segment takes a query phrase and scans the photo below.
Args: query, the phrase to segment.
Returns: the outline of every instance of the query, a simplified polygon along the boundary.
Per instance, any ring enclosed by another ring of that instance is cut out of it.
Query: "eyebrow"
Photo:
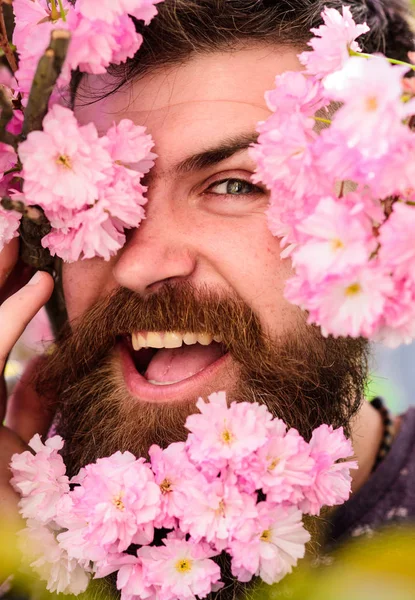
[[[182,175],[187,174],[194,171],[201,170],[214,166],[238,153],[247,149],[258,140],[258,132],[251,132],[229,138],[223,141],[217,146],[204,150],[181,161],[172,168],[172,171]]]

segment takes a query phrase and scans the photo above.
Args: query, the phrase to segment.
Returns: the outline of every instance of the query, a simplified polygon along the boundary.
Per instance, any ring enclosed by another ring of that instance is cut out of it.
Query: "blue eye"
[[[232,195],[244,195],[261,192],[259,188],[248,181],[241,179],[226,179],[212,184],[209,186],[208,191],[215,194]]]

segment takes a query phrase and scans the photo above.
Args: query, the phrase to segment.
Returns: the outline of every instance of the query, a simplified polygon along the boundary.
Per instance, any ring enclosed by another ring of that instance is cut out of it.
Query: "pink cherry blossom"
[[[127,15],[122,15],[116,18],[111,23],[101,20],[90,20],[77,11],[73,11],[68,14],[67,20],[68,26],[72,33],[72,40],[67,58],[67,67],[74,69],[79,68],[84,72],[96,74],[104,74],[111,63],[118,63],[134,55],[140,48],[142,41],[142,36],[135,31],[134,24]]]
[[[204,489],[207,483],[205,478],[189,460],[186,452],[184,443],[173,443],[163,450],[155,444],[148,450],[156,483],[160,486],[161,494],[160,512],[156,519],[156,527],[174,528],[177,519],[183,516],[188,507],[189,498],[196,494],[198,489]]]
[[[302,522],[302,513],[295,507],[273,506],[264,501],[258,505],[259,515],[255,522],[253,533],[249,541],[233,540],[229,546],[229,552],[232,557],[232,573],[240,581],[249,582],[255,574],[268,584],[277,583],[290,572],[297,563],[298,559],[303,558],[305,553],[305,545],[310,539],[310,535],[305,529]]]
[[[312,483],[314,479],[313,473],[315,462],[310,455],[310,449],[308,445],[295,429],[291,429],[287,432],[283,431],[278,420],[276,420],[275,426],[270,434],[268,441],[256,452],[256,456],[245,467],[245,475],[238,473],[246,482],[253,481],[253,490],[262,489],[268,500],[276,503],[289,502],[296,502],[303,497],[303,488],[308,488]]]
[[[75,482],[80,484],[69,494],[72,505],[67,506],[67,512],[61,507],[59,521],[60,527],[71,527],[71,518],[74,517],[77,526],[83,521],[83,527],[77,527],[74,535],[71,531],[62,533],[58,537],[61,546],[72,556],[82,559],[101,560],[104,554],[111,552],[123,552],[132,543],[148,543],[152,540],[154,519],[159,512],[160,492],[150,468],[142,459],[137,459],[130,453],[117,453],[108,458],[103,458],[85,468]]]
[[[20,454],[14,454],[11,461],[11,467],[14,473],[10,483],[21,494],[20,511],[23,517],[27,519],[35,519],[42,524],[46,524],[54,520],[56,516],[57,504],[60,498],[69,491],[69,483],[64,462],[59,453],[63,446],[63,439],[59,436],[54,436],[43,443],[37,433],[28,444],[35,454],[28,450]]]
[[[322,425],[314,430],[310,442],[311,456],[316,460],[316,478],[312,486],[305,493],[305,500],[299,504],[302,511],[316,516],[323,506],[332,506],[343,503],[348,499],[351,489],[351,482],[350,469],[357,469],[357,463],[353,461],[336,462],[343,459],[350,458],[353,454],[353,449],[350,441],[345,438],[342,428],[335,429],[328,425]]]
[[[328,185],[319,175],[313,151],[313,145],[317,138],[317,134],[314,130],[315,120],[298,112],[286,117],[275,112],[264,123],[259,123],[257,129],[259,133],[258,142],[251,149],[250,154],[257,164],[257,170],[253,177],[255,183],[262,182],[273,191],[274,198],[271,198],[271,202],[277,202],[280,197],[288,196],[291,206],[298,202],[305,194],[324,193]],[[282,193],[277,195],[278,190]]]
[[[415,338],[415,281],[411,278],[401,278],[393,277],[394,291],[387,300],[383,314],[383,318],[378,330],[375,335],[374,339],[379,342],[391,348],[395,348],[401,344],[410,344]]]
[[[207,402],[200,398],[196,405],[201,414],[194,414],[189,416],[186,421],[186,428],[191,432],[187,439],[186,446],[190,459],[195,462],[214,466],[218,472],[229,463],[237,463],[264,444],[267,439],[271,416],[264,405],[254,404],[245,402],[241,403],[233,402],[228,408],[225,393],[221,392],[210,395]]]
[[[361,153],[371,157],[379,157],[386,154],[395,141],[395,137],[404,129],[403,120],[409,115],[415,112],[414,100],[407,103],[401,102],[402,92],[402,79],[408,67],[397,65],[391,65],[385,56],[374,56],[367,60],[356,57],[351,57],[342,70],[327,76],[324,85],[332,100],[341,102],[342,106],[337,112],[331,126],[334,132],[339,131],[345,135],[345,141],[348,147],[358,146]],[[356,128],[356,114],[361,116],[361,124]],[[372,134],[376,130],[376,137]]]
[[[135,560],[125,564],[122,564],[119,568],[117,576],[117,589],[121,591],[121,600],[157,600],[157,593],[154,587],[148,583],[143,571],[143,568],[141,559],[137,557],[130,557],[129,558]]]
[[[350,7],[342,6],[342,13],[335,9],[326,7],[322,14],[324,24],[318,28],[310,29],[315,36],[307,43],[313,50],[304,52],[299,55],[300,60],[305,67],[308,73],[320,78],[340,69],[349,60],[350,54],[350,50],[357,52],[361,50],[356,40],[360,36],[370,30],[367,24],[356,24],[351,13]]]
[[[271,111],[287,114],[299,111],[306,116],[312,117],[320,109],[328,103],[324,93],[324,89],[320,81],[318,81],[302,73],[295,71],[287,71],[277,76],[275,80],[275,89],[266,92],[265,97],[268,106]]]
[[[189,533],[193,540],[198,542],[204,539],[211,544],[219,551],[223,550],[226,546],[227,542],[245,519],[251,519],[257,516],[256,501],[256,494],[252,495],[239,490],[236,479],[233,475],[226,481],[216,479],[202,488],[193,488],[189,494],[187,509],[178,523],[182,532]]]
[[[380,323],[387,299],[393,290],[393,284],[389,276],[374,260],[367,265],[349,270],[343,274],[328,276],[313,286],[308,280],[298,275],[288,281],[285,292],[287,299],[303,308],[309,312],[308,322],[319,324],[324,335],[345,336],[358,337],[362,335],[368,337],[372,336]]]
[[[4,246],[8,243],[15,237],[18,235],[18,230],[20,223],[21,218],[21,214],[14,211],[6,210],[0,207],[0,253]]]
[[[112,24],[116,18],[127,13],[148,24],[157,13],[156,4],[163,0],[104,0],[100,1],[96,0],[77,0],[77,8],[82,15],[92,21],[99,19]]]
[[[67,553],[60,547],[52,530],[42,525],[36,520],[28,520],[28,526],[20,534],[20,547],[24,557],[42,580],[47,581],[47,590],[52,592],[78,595],[86,590],[91,576],[90,570],[82,566],[74,559],[69,557]]]
[[[389,217],[382,225],[379,232],[379,239],[381,246],[379,253],[380,262],[392,270],[398,278],[406,277],[415,283],[415,251],[412,232],[415,225],[415,212],[414,207],[402,202],[394,202],[392,213]]]
[[[297,225],[297,230],[303,234],[302,242],[293,254],[293,263],[297,271],[303,273],[311,282],[332,274],[342,274],[350,267],[366,265],[371,255],[377,247],[377,242],[373,234],[373,224],[363,211],[365,205],[353,204],[354,195],[340,199],[332,197],[322,198],[313,212]]]
[[[23,167],[22,175],[24,179],[23,191],[29,204],[38,204],[46,210],[61,203],[67,208],[77,209],[86,205],[93,205],[99,194],[98,184],[106,179],[105,171],[112,168],[112,160],[99,137],[95,127],[92,123],[80,127],[72,111],[56,104],[48,113],[43,122],[43,131],[32,131],[26,140],[19,145],[19,154]]]
[[[164,600],[194,600],[198,598],[205,598],[211,591],[220,589],[223,585],[220,581],[220,567],[211,558],[217,554],[207,543],[195,543],[182,539],[178,539],[173,534],[164,539],[164,545],[156,547],[143,547],[138,553],[142,561],[146,580],[156,588],[160,597]]]
[[[123,163],[124,165],[146,175],[153,166],[156,155],[151,152],[154,145],[152,139],[146,132],[145,127],[138,126],[128,119],[124,119],[111,127],[106,133],[107,148],[113,160]]]

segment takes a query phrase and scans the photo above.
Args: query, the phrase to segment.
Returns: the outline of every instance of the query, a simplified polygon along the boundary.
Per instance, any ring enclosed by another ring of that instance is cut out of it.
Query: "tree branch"
[[[54,30],[51,35],[51,41],[49,46],[40,60],[35,74],[30,93],[27,106],[25,110],[25,117],[21,137],[23,141],[31,131],[42,130],[42,123],[48,109],[49,100],[61,72],[62,68],[67,52],[70,40],[70,33],[65,30]]]
[[[11,49],[8,37],[7,30],[4,18],[3,8],[3,4],[11,4],[10,0],[0,0],[0,47],[4,52],[4,54],[13,73],[17,71],[17,62],[13,50]]]
[[[0,106],[1,110],[0,119],[0,142],[10,145],[17,151],[18,137],[8,131],[7,130],[7,126],[11,120],[13,116],[13,106],[6,93],[3,87],[0,86]]]

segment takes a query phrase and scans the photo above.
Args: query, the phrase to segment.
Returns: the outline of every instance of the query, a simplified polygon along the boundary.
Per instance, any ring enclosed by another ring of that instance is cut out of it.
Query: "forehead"
[[[81,123],[94,122],[102,135],[113,123],[125,118],[133,120],[135,124],[145,126],[153,137],[159,160],[167,165],[170,160],[179,160],[193,151],[198,152],[227,138],[254,131],[256,123],[269,115],[264,98],[265,91],[273,88],[276,75],[288,70],[299,70],[301,66],[297,58],[297,49],[271,46],[227,52],[214,52],[193,57],[183,64],[164,68],[148,74],[107,97],[88,105],[83,102],[76,104],[75,111]],[[111,88],[111,82],[107,76],[89,76],[82,84],[80,96],[82,100],[103,95]]]

